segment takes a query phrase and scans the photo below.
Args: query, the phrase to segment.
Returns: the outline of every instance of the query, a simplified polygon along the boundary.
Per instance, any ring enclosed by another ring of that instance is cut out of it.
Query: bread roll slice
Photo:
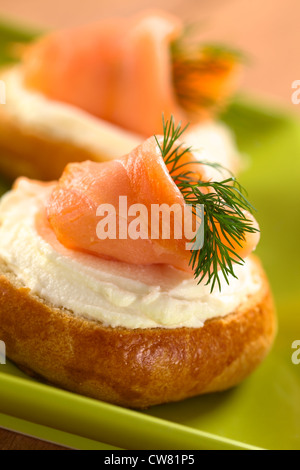
[[[0,79],[5,83],[6,93],[6,104],[0,107],[0,171],[9,177],[14,178],[21,175],[44,180],[51,180],[59,177],[67,163],[74,161],[81,161],[88,160],[103,161],[118,157],[131,150],[141,142],[142,138],[113,125],[94,117],[75,107],[53,101],[39,93],[24,88],[21,67],[15,66],[1,72]]]
[[[22,69],[18,65],[1,72],[0,78],[6,85],[6,104],[0,106],[0,172],[13,179],[21,175],[34,179],[49,181],[59,178],[67,163],[89,160],[101,162],[117,158],[129,152],[145,140],[144,136],[140,136],[91,115],[73,106],[52,100],[38,92],[26,89],[23,83]],[[219,163],[235,173],[240,165],[240,157],[230,130],[223,124],[219,122],[208,121],[191,127],[185,133],[185,142],[200,150],[200,158],[207,159],[202,150],[207,150],[212,162]]]
[[[28,288],[19,281],[10,266],[1,261],[0,292],[1,297],[0,312],[0,339],[6,343],[8,357],[27,372],[70,391],[126,407],[143,409],[153,405],[176,401],[202,394],[225,390],[238,384],[244,379],[259,365],[271,348],[276,330],[276,321],[271,292],[266,276],[258,259],[253,257],[253,275],[261,279],[261,287],[233,312],[227,316],[206,321],[202,328],[173,328],[133,329],[105,327],[99,322],[86,319],[62,308],[58,309],[30,292]]]

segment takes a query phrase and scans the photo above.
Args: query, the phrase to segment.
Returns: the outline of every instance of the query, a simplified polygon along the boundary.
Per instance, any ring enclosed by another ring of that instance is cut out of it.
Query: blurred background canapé
[[[267,100],[275,101],[300,112],[300,106],[293,105],[291,100],[292,90],[291,83],[300,78],[299,56],[300,30],[299,26],[300,8],[299,0],[172,0],[100,0],[1,0],[0,9],[0,17],[13,20],[18,23],[46,29],[66,27],[94,21],[98,18],[114,15],[127,15],[145,8],[162,8],[179,15],[187,21],[198,21],[203,31],[203,40],[209,40],[228,43],[245,51],[249,58],[247,69],[243,81],[242,88],[259,97],[264,96]]]

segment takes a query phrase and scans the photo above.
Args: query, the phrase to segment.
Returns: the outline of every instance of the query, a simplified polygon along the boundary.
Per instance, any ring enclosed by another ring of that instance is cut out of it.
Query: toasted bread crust
[[[7,105],[0,106],[0,173],[13,180],[21,175],[29,178],[48,181],[59,179],[66,165],[71,162],[80,162],[88,160],[99,162],[110,160],[115,157],[113,150],[109,153],[105,147],[97,149],[66,137],[64,138],[55,132],[55,126],[53,126],[53,132],[48,129],[40,128],[29,122],[22,122],[22,114],[17,119],[19,111],[10,99],[14,92],[10,82],[12,74],[22,77],[22,69],[15,66],[1,70],[0,78],[6,83],[7,95]],[[129,135],[125,138],[121,135],[116,127],[115,132],[123,142],[124,148],[128,150],[128,142],[132,143],[133,148],[140,142],[137,136]],[[112,139],[110,135],[110,147],[113,147]],[[83,125],[82,133],[86,132]],[[101,132],[99,139],[103,139]],[[116,155],[120,152],[119,146]],[[58,122],[57,126],[62,125]]]
[[[5,106],[1,106],[0,111],[0,172],[9,178],[14,179],[21,175],[34,179],[45,180],[55,180],[59,178],[65,167],[70,162],[79,162],[87,160],[99,161],[103,161],[107,160],[107,156],[94,153],[83,147],[81,147],[70,142],[53,138],[37,133],[36,129],[21,125],[13,120],[12,117],[5,112]]]
[[[144,408],[157,404],[181,400],[185,398],[210,392],[224,390],[236,385],[252,372],[264,358],[272,345],[276,329],[276,323],[272,298],[267,280],[260,263],[256,259],[256,266],[262,281],[261,289],[235,312],[225,317],[208,320],[202,328],[154,329],[129,329],[105,327],[101,323],[77,316],[66,310],[54,308],[35,296],[15,278],[6,265],[2,263],[0,281],[0,337],[6,344],[8,357],[21,367],[63,388],[85,395],[127,407]]]
[[[120,156],[120,149],[127,153],[142,142],[143,138],[117,126],[107,135],[101,131],[101,120],[99,120],[99,139],[97,134],[98,143],[96,147],[76,139],[76,131],[72,130],[74,139],[67,135],[63,137],[58,131],[62,125],[60,119],[50,128],[36,125],[31,122],[23,119],[19,107],[15,105],[15,92],[14,87],[11,83],[11,77],[15,75],[22,79],[22,67],[14,66],[0,71],[0,79],[6,83],[7,95],[7,105],[0,107],[0,172],[12,180],[20,176],[47,181],[59,179],[66,165],[71,162],[80,162],[88,160],[99,162],[107,161]],[[225,166],[232,171],[237,171],[241,168],[239,160],[236,155],[232,155],[230,161],[226,162]],[[50,112],[50,122],[52,122],[51,113],[45,104],[44,113]],[[80,133],[84,134],[86,128],[83,124]],[[185,135],[192,133],[192,125]],[[41,113],[42,124],[45,116]],[[119,143],[115,148],[114,144],[115,140]],[[68,122],[63,126],[68,128]],[[96,116],[89,116],[96,120]],[[13,95],[14,99],[10,99]]]

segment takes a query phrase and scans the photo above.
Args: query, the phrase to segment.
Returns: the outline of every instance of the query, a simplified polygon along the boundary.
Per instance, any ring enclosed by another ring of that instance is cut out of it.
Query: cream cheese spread
[[[105,156],[107,159],[120,157],[129,152],[134,148],[141,143],[141,137],[133,134],[105,121],[101,120],[78,108],[71,105],[51,100],[39,92],[29,90],[24,87],[21,74],[20,69],[16,67],[2,76],[6,86],[6,101],[5,112],[11,116],[15,122],[34,130],[37,134],[42,136],[72,143],[96,153],[103,159]]]
[[[102,322],[105,326],[133,328],[157,328],[202,327],[205,321],[212,318],[224,316],[232,312],[252,294],[260,288],[260,281],[253,268],[253,260],[247,259],[244,266],[237,266],[235,271],[239,279],[232,278],[229,285],[223,280],[221,293],[217,290],[210,294],[210,286],[198,285],[191,275],[166,265],[139,266],[113,261],[109,261],[93,256],[69,250],[61,246],[59,250],[54,247],[59,245],[51,229],[48,237],[41,236],[36,227],[35,219],[42,200],[46,198],[51,187],[36,184],[24,179],[17,187],[2,198],[0,206],[0,256],[21,281],[35,294],[55,307],[62,307],[71,311],[77,315]]]
[[[45,137],[58,139],[62,141],[70,142],[87,149],[104,159],[116,158],[125,155],[138,145],[143,142],[144,138],[133,134],[103,120],[99,119],[76,107],[49,99],[41,93],[26,89],[23,84],[21,70],[17,67],[2,76],[6,86],[6,101],[5,112],[21,125],[26,126]],[[183,137],[187,145],[192,146],[196,156],[200,159],[218,163],[232,171],[238,170],[240,162],[240,157],[231,131],[222,122],[207,121],[188,128]],[[221,179],[219,173],[213,170],[213,178]]]

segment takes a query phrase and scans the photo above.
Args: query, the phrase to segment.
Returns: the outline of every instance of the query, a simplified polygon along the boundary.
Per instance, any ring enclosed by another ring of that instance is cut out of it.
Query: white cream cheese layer
[[[65,249],[59,250],[54,249],[52,244],[38,234],[35,224],[35,216],[39,207],[39,201],[47,196],[48,189],[23,180],[17,188],[3,197],[0,206],[0,255],[23,283],[30,288],[32,292],[56,307],[63,307],[73,311],[75,315],[82,315],[88,318],[101,321],[105,326],[133,328],[156,328],[201,327],[206,320],[227,315],[232,312],[260,287],[260,282],[253,272],[253,265],[251,259],[247,260],[244,266],[236,266],[236,273],[239,279],[232,279],[229,286],[223,281],[222,292],[216,291],[210,294],[210,286],[200,285],[188,274],[168,266],[137,266],[111,261]]]
[[[103,158],[109,159],[119,157],[129,152],[141,143],[141,137],[133,134],[105,121],[99,119],[73,106],[51,100],[42,94],[38,92],[28,90],[23,86],[21,70],[18,67],[8,72],[2,77],[6,87],[6,106],[5,110],[14,120],[22,125],[34,130],[38,135],[40,134],[47,138],[54,138],[66,142],[72,143],[96,153]]]
[[[51,100],[40,93],[26,89],[23,85],[21,71],[17,66],[2,77],[6,85],[6,104],[5,111],[17,122],[32,129],[43,136],[73,143],[98,154],[101,159],[116,158],[125,155],[142,142],[143,138],[95,117],[73,106]],[[197,155],[200,159],[218,163],[232,171],[238,170],[239,164],[239,156],[233,136],[229,129],[223,124],[219,122],[208,121],[188,128],[184,135],[184,141],[195,149]],[[218,172],[214,172],[214,177],[220,176]]]

